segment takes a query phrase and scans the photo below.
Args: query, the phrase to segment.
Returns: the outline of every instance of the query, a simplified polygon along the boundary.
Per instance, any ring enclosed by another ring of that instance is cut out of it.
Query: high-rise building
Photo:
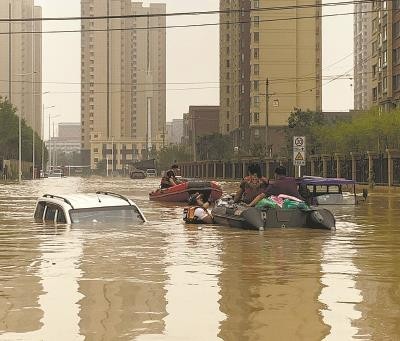
[[[370,62],[372,75],[371,84],[369,89],[372,99],[372,105],[380,108],[383,110],[389,110],[400,105],[400,10],[400,1],[372,1],[372,7],[371,23],[372,29],[371,53]]]
[[[17,113],[31,127],[41,136],[42,134],[42,119],[41,115],[42,103],[42,38],[41,33],[32,33],[35,32],[41,32],[42,25],[40,20],[36,21],[15,21],[11,20],[10,22],[0,21],[0,96],[9,100],[17,109]],[[0,17],[13,19],[40,18],[42,17],[41,7],[34,6],[34,0],[20,0],[8,1],[0,0]]]
[[[151,4],[147,7],[141,3],[128,0],[82,0],[81,5],[82,17],[105,16],[107,19],[86,19],[82,21],[82,56],[81,75],[82,79],[81,116],[82,153],[85,160],[90,161],[93,169],[99,161],[108,159],[115,169],[122,169],[133,160],[146,159],[151,150],[159,149],[162,145],[165,133],[166,115],[166,35],[165,4]],[[107,18],[111,16],[122,16],[122,18]]]
[[[301,0],[291,1],[289,9],[267,10],[271,6],[271,2],[266,0],[242,0],[234,1],[220,0],[220,68],[220,132],[231,136],[235,147],[248,150],[254,144],[269,145],[267,150],[280,150],[278,128],[287,125],[287,119],[294,108],[317,111],[322,110],[321,80],[321,0],[311,1],[316,5],[297,8],[293,6],[310,5],[310,1]],[[286,4],[280,1],[280,7]],[[296,20],[296,17],[307,17]]]
[[[361,2],[355,4],[354,29],[354,109],[359,110],[366,110],[371,107],[372,103],[371,80],[372,80],[371,74],[372,42],[372,2]]]
[[[166,138],[166,143],[171,144],[180,144],[182,143],[183,131],[183,119],[174,119],[170,122],[167,122],[166,127],[166,133],[165,140]]]

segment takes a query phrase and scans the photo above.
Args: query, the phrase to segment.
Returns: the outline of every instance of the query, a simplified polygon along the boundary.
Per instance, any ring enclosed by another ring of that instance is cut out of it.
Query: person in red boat
[[[249,206],[253,206],[253,202],[257,203],[259,199],[263,198],[269,184],[269,180],[264,177],[262,177],[260,165],[253,163],[248,165],[248,171],[249,175],[242,180],[240,184],[240,188],[235,195],[234,200],[235,203],[242,201]]]
[[[177,164],[173,164],[170,170],[166,171],[164,175],[161,180],[161,184],[160,185],[162,189],[164,188],[168,188],[176,185],[180,183],[181,183],[176,177],[176,173],[178,172],[179,168]]]

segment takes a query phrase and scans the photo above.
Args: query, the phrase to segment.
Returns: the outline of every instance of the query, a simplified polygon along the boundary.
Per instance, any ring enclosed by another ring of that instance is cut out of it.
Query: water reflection
[[[227,314],[227,319],[221,323],[220,337],[225,340],[263,340],[267,337],[272,339],[293,340],[320,340],[329,333],[329,328],[323,323],[321,314],[322,304],[315,299],[321,291],[322,287],[320,280],[320,263],[316,256],[321,254],[321,246],[327,234],[308,230],[267,230],[260,234],[240,231],[227,233],[224,239],[223,252],[222,257],[224,268],[220,277],[221,295],[220,305],[223,312]]]
[[[352,243],[353,235],[356,225],[347,223],[337,226],[338,232],[324,243],[321,264],[323,274],[321,281],[324,287],[318,299],[327,306],[322,311],[325,323],[330,326],[330,334],[323,340],[349,340],[354,338],[358,334],[358,329],[352,323],[361,317],[361,313],[356,308],[357,303],[362,302],[363,298],[360,290],[356,289],[357,277],[360,271],[354,264],[353,259],[357,252]]]
[[[350,339],[395,340],[400,334],[400,263],[399,195],[372,194],[365,205],[335,209],[339,224],[336,232],[312,231],[306,229],[268,230],[260,233],[213,226],[200,229],[196,226],[185,226],[182,222],[182,205],[162,204],[148,201],[148,193],[157,186],[159,179],[148,179],[140,182],[123,179],[90,179],[69,178],[38,181],[0,187],[0,340],[106,339],[141,340],[263,340],[267,339],[294,340],[346,340]],[[97,190],[113,191],[130,197],[142,208],[150,224],[126,226],[93,224],[68,227],[34,224],[32,216],[36,198],[45,193],[93,192]],[[226,183],[224,189],[231,193],[236,186]]]
[[[172,234],[169,239],[168,258],[171,264],[167,269],[169,276],[167,296],[168,303],[167,307],[168,315],[165,319],[166,326],[165,337],[170,340],[187,340],[190,334],[190,340],[218,340],[219,322],[226,317],[220,312],[218,302],[220,298],[218,283],[218,277],[221,271],[220,252],[220,237],[217,231],[211,228],[200,229],[195,225],[189,225],[185,226],[181,223],[179,228],[183,233]],[[193,333],[196,329],[202,332],[197,334]]]
[[[166,314],[165,283],[167,279],[165,271],[165,257],[166,247],[165,236],[161,231],[153,230],[151,226],[130,226],[122,228],[117,226],[118,232],[103,229],[100,234],[94,231],[87,235],[83,248],[84,255],[81,268],[83,273],[82,278],[79,282],[79,291],[83,296],[79,303],[80,307],[80,331],[88,339],[98,339],[111,340],[115,339],[130,340],[142,334],[161,334],[165,328],[163,319]]]

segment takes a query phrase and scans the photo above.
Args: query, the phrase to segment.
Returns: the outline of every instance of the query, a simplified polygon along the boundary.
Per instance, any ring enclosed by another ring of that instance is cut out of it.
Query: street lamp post
[[[42,110],[42,148],[41,152],[42,156],[42,163],[41,168],[43,173],[44,171],[44,125],[45,109],[48,109],[56,107],[54,105],[52,106],[45,107],[43,103]],[[44,92],[43,94],[50,93],[48,92]]]
[[[53,119],[58,117],[61,115],[53,115],[49,114],[49,149],[49,172],[51,171],[52,163],[53,162],[52,157],[52,146],[51,129],[51,119]],[[53,124],[53,138],[54,136],[54,122]]]
[[[112,136],[112,168],[111,175],[113,178],[114,166],[114,136]],[[108,165],[107,166],[108,168]]]

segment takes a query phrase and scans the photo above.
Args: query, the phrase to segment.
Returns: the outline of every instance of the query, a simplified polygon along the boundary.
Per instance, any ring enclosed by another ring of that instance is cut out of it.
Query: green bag
[[[307,210],[309,209],[308,205],[304,202],[294,201],[295,200],[285,199],[282,207],[285,209],[290,209],[297,208],[303,210]]]
[[[254,206],[257,208],[262,208],[266,207],[271,208],[276,208],[278,206],[274,201],[269,198],[263,198]]]

